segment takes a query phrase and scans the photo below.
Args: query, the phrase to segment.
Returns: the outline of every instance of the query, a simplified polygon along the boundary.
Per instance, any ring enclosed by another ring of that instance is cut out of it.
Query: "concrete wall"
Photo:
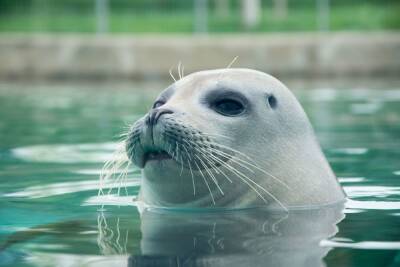
[[[100,36],[86,35],[0,35],[0,80],[29,79],[138,79],[142,80],[167,78],[170,67],[176,67],[180,60],[185,67],[186,74],[197,70],[226,67],[234,57],[239,56],[233,67],[255,68],[279,76],[318,77],[337,77],[368,76],[375,75],[400,77],[400,32],[385,33],[331,33],[327,34],[307,33],[255,35],[220,35],[198,36],[178,35],[138,36],[104,35]]]

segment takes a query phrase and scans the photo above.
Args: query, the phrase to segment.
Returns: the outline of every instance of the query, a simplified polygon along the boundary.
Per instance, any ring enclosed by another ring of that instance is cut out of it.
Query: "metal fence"
[[[349,29],[398,28],[400,24],[398,13],[400,9],[399,0],[228,0],[61,0],[0,0],[0,32],[95,32],[99,33],[116,32],[176,32],[195,33],[218,32],[260,32],[283,31],[321,31]]]

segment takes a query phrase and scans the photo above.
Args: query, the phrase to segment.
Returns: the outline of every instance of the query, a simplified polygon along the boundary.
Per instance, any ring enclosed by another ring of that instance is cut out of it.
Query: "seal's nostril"
[[[154,120],[154,124],[156,124],[158,120],[162,115],[166,114],[170,114],[174,113],[173,111],[169,109],[161,108],[162,109],[158,109],[158,111],[156,113]]]
[[[156,108],[151,111],[146,121],[149,125],[155,125],[160,117],[164,114],[170,114],[174,113],[171,109],[161,108]]]

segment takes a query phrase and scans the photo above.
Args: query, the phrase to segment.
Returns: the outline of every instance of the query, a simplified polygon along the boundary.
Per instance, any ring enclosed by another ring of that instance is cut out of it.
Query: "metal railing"
[[[260,32],[283,31],[326,31],[339,29],[354,28],[370,27],[370,21],[385,20],[384,23],[394,24],[394,28],[400,28],[396,8],[391,9],[389,5],[396,5],[397,11],[400,6],[396,0],[267,0],[122,0],[0,0],[0,32],[28,31],[39,32],[95,32],[99,33],[118,32],[177,32],[196,33],[219,32]],[[357,9],[359,17],[353,17],[352,9]],[[333,22],[337,22],[338,18],[343,20],[333,26]],[[379,12],[374,12],[376,7],[381,8]],[[369,16],[381,16],[370,19]],[[363,21],[359,22],[360,16]]]
[[[241,0],[240,6],[241,12],[241,21],[245,29],[249,29],[256,28],[261,23],[261,19],[260,19],[263,7],[263,4],[261,0]],[[193,25],[194,23],[193,31],[196,33],[206,33],[208,30],[208,26],[209,0],[193,0],[193,18],[194,16]],[[317,14],[316,19],[317,29],[321,31],[328,31],[330,27],[330,0],[315,0],[317,8],[316,11]],[[109,20],[108,18],[109,10],[108,0],[95,0],[96,11],[97,31],[99,33],[107,32]],[[275,0],[270,3],[264,3],[264,5],[268,4],[272,5],[276,18],[282,21],[286,19],[288,15],[288,0]],[[229,0],[214,0],[217,14],[228,17],[230,11],[229,4]]]

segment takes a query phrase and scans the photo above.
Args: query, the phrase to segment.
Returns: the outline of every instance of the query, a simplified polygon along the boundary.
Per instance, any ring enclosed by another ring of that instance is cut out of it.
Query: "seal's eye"
[[[231,99],[223,99],[216,101],[213,106],[213,109],[219,113],[226,116],[235,116],[239,115],[243,112],[245,108],[243,104],[235,100]]]
[[[277,107],[277,101],[276,97],[273,96],[273,95],[269,95],[271,96],[268,96],[268,103],[271,108],[274,109]]]
[[[165,104],[165,102],[160,100],[159,100],[154,103],[152,108],[154,109],[159,107]]]

